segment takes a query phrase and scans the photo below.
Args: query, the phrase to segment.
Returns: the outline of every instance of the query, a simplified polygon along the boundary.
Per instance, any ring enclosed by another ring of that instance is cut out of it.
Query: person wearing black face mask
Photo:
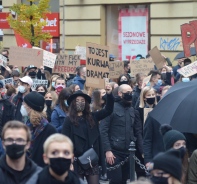
[[[38,174],[41,172],[42,168],[38,167],[35,163],[28,158],[27,159],[26,153],[30,146],[31,135],[30,131],[26,125],[18,121],[10,121],[5,124],[5,125],[2,132],[2,141],[6,154],[1,157],[0,162],[0,183],[2,184],[6,184],[27,183],[36,184],[36,181],[38,177]]]
[[[114,167],[122,161],[124,161],[129,155],[129,150],[128,152],[130,142],[136,140],[136,146],[139,150],[141,155],[143,154],[142,143],[142,123],[140,119],[139,113],[131,106],[132,100],[132,89],[128,84],[124,84],[119,87],[118,92],[118,96],[114,105],[114,109],[112,114],[100,122],[100,133],[101,139],[103,143],[104,152],[106,153],[106,157],[107,167]],[[129,162],[127,162],[118,169],[114,170],[108,172],[108,177],[110,180],[110,184],[121,183],[126,184],[127,179],[129,172]]]
[[[178,150],[179,150],[181,159],[182,161],[182,169],[183,167],[181,181],[182,184],[186,184],[187,182],[187,177],[188,165],[189,165],[188,161],[189,155],[188,157],[188,152],[186,148],[186,138],[183,133],[180,132],[176,130],[173,130],[171,126],[166,124],[162,125],[161,124],[160,131],[161,135],[163,136],[163,141],[165,150],[168,150],[172,148]]]
[[[39,84],[36,88],[36,91],[42,95],[43,96],[45,96],[46,92],[47,94],[47,89],[45,85],[40,84],[40,86]]]
[[[181,184],[182,167],[181,163],[180,152],[177,150],[171,149],[166,152],[162,152],[157,155],[154,157],[149,169],[149,170],[153,170],[151,172],[151,177],[150,179],[153,184]]]
[[[121,75],[120,75],[118,79],[118,84],[119,86],[123,84],[129,84],[129,77],[125,74]]]
[[[72,171],[71,171],[73,168],[72,163],[74,159],[73,148],[73,144],[71,140],[68,137],[58,133],[51,135],[45,142],[43,146],[44,150],[44,156],[43,154],[44,161],[47,165],[39,175],[38,179],[37,184],[41,184],[45,183],[50,184],[81,184],[84,182]]]
[[[33,79],[35,79],[37,76],[37,71],[36,73],[37,67],[33,65],[29,65],[26,69],[25,75],[26,75],[32,78]]]

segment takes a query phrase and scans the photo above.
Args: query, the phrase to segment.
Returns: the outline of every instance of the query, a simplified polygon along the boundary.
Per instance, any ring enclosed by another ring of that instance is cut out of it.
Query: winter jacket
[[[55,133],[57,133],[57,132],[53,126],[49,124],[47,124],[43,131],[37,136],[33,144],[33,148],[32,145],[29,153],[31,155],[29,156],[35,163],[41,167],[44,167],[45,165],[44,161],[43,160],[43,153],[44,153],[43,149],[43,145],[47,138],[51,135]],[[33,133],[34,132],[30,132],[32,133],[32,137],[34,136]]]
[[[15,108],[13,104],[7,99],[2,99],[0,100],[1,108],[0,110],[2,110],[2,118],[0,120],[0,135],[1,135],[3,127],[7,122],[15,119],[14,116]]]
[[[197,182],[197,150],[195,150],[190,158],[190,161],[188,171],[188,180],[187,184],[196,184]]]
[[[23,94],[19,92],[18,93],[13,99],[12,102],[15,106],[16,110],[15,108],[14,118],[15,120],[22,121],[23,118],[21,112],[20,111],[23,101]]]
[[[150,116],[151,112],[150,111],[149,115],[146,120],[144,126],[143,142],[144,156],[145,163],[152,161],[153,157],[159,153],[159,152],[163,152],[165,151],[164,148],[163,139],[162,135],[161,135],[159,130],[160,128],[160,124]]]
[[[58,104],[54,109],[51,115],[51,124],[55,127],[58,132],[61,132],[62,130],[62,126],[64,122],[67,115],[60,107]]]
[[[1,157],[0,162],[0,183],[3,184],[36,184],[38,178],[38,174],[42,171],[42,168],[38,167],[34,162],[27,158],[26,159],[25,167],[24,167],[23,171],[20,172],[20,179],[15,175],[20,171],[15,171],[8,166],[6,162],[6,157],[5,155]]]
[[[82,180],[78,178],[78,177],[74,172],[70,171],[68,171],[68,175],[65,179],[65,182],[60,181],[55,179],[49,172],[49,168],[48,166],[44,168],[42,172],[39,173],[37,184],[45,184],[43,183],[50,184],[85,184]]]
[[[110,151],[117,151],[125,153],[129,153],[128,149],[131,142],[132,141],[136,141],[136,145],[138,148],[141,154],[143,154],[142,141],[142,123],[140,119],[138,111],[137,111],[131,106],[125,106],[122,101],[120,97],[119,99],[116,103],[115,101],[113,112],[110,116],[101,121],[100,126],[101,137],[104,149],[105,152]]]
[[[141,88],[140,90],[138,86],[135,86],[133,91],[132,102],[132,106],[135,107],[136,103],[138,100],[140,96],[141,90]]]
[[[80,90],[84,90],[85,79],[84,81],[79,75],[75,75],[77,76],[73,79],[73,84],[75,84],[79,85],[80,89]]]
[[[103,152],[100,138],[99,125],[99,121],[100,121],[105,118],[111,114],[113,110],[114,102],[113,95],[111,94],[107,94],[107,101],[106,105],[102,110],[94,112],[92,112],[92,117],[95,123],[95,125],[93,127],[87,126],[87,135],[84,134],[83,127],[81,126],[75,126],[71,121],[69,116],[67,116],[63,125],[62,132],[62,133],[70,138],[74,144],[74,153],[75,157],[79,157],[80,156],[86,151],[90,148],[93,147],[95,151],[98,155],[100,160],[99,161],[100,164],[104,163],[102,159],[104,159],[103,154]]]

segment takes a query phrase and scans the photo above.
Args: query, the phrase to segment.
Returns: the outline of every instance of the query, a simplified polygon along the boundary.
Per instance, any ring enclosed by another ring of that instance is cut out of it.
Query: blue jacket
[[[55,127],[58,132],[61,132],[62,128],[62,126],[67,115],[60,107],[61,106],[57,105],[56,106],[53,111],[51,117],[51,124]]]
[[[74,84],[75,84],[79,85],[80,89],[80,90],[84,90],[84,88],[85,80],[84,80],[78,75],[77,74],[75,78],[74,76],[73,83]]]

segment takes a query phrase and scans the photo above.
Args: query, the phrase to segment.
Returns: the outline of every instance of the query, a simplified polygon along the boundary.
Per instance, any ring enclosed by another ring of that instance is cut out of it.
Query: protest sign
[[[109,78],[114,79],[112,78],[117,78],[122,74],[124,74],[124,63],[121,61],[110,61],[109,64]]]
[[[177,70],[179,73],[185,77],[189,77],[197,73],[197,61],[194,62],[188,65]]]
[[[4,67],[8,66],[7,65],[7,58],[1,54],[0,55],[0,65]]]
[[[166,61],[165,60],[165,59],[161,54],[156,45],[154,48],[149,51],[149,53],[157,68],[157,69],[161,69],[164,65]]]
[[[74,74],[76,71],[76,67],[80,66],[80,56],[78,55],[58,55],[57,57],[53,71],[53,73],[62,73],[66,74],[64,73]]]
[[[5,87],[6,84],[10,84],[13,85],[13,78],[8,78],[1,80],[3,83]]]
[[[35,90],[38,85],[42,85],[41,84],[46,86],[47,89],[48,85],[48,80],[45,80],[33,79],[33,84],[31,88],[33,90]]]
[[[181,25],[181,29],[182,43],[184,51],[184,54],[186,58],[191,56],[190,50],[190,46],[194,43],[196,50],[196,54],[197,52],[197,33],[196,35],[197,29],[197,20],[193,20],[195,21],[190,21],[188,25],[188,23]]]
[[[10,47],[9,54],[9,63],[10,65],[25,66],[32,65],[32,64],[38,67],[43,64],[43,52],[40,50],[33,49],[29,48],[15,47]]]
[[[42,51],[43,53],[43,66],[49,67],[50,68],[54,68],[55,63],[57,56],[57,55],[42,49],[38,47],[32,47],[33,49],[37,49]]]
[[[86,47],[78,46],[76,46],[75,49],[75,53],[76,55],[80,55],[80,59],[82,60],[86,60]]]
[[[130,68],[132,77],[136,77],[134,76],[138,73],[142,73],[147,75],[150,71],[150,70],[154,69],[154,63],[152,59],[143,59],[141,60],[131,60],[130,63]]]
[[[144,124],[146,120],[149,113],[150,112],[154,109],[152,108],[144,108]]]
[[[143,79],[142,85],[142,89],[143,88],[148,84],[150,80],[152,75],[150,75],[146,77]]]
[[[109,47],[107,46],[103,46],[98,44],[90,43],[86,43],[86,53],[87,57],[86,64],[86,86],[96,88],[101,88],[105,89],[105,83],[104,79],[107,78],[109,78]]]

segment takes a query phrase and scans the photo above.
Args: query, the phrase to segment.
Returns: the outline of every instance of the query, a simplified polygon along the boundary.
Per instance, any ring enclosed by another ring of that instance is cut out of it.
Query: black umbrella
[[[168,92],[166,94],[154,109],[149,115],[161,124],[170,124],[173,128],[182,132],[189,133],[197,133],[197,97],[196,99],[197,93],[197,80],[193,80],[193,81],[185,83],[181,82],[177,84],[170,88]]]
[[[182,52],[178,53],[174,59],[175,60],[183,58],[185,58],[185,54],[183,50]],[[195,56],[196,55],[196,51],[195,47],[191,47],[190,50],[191,56]]]

